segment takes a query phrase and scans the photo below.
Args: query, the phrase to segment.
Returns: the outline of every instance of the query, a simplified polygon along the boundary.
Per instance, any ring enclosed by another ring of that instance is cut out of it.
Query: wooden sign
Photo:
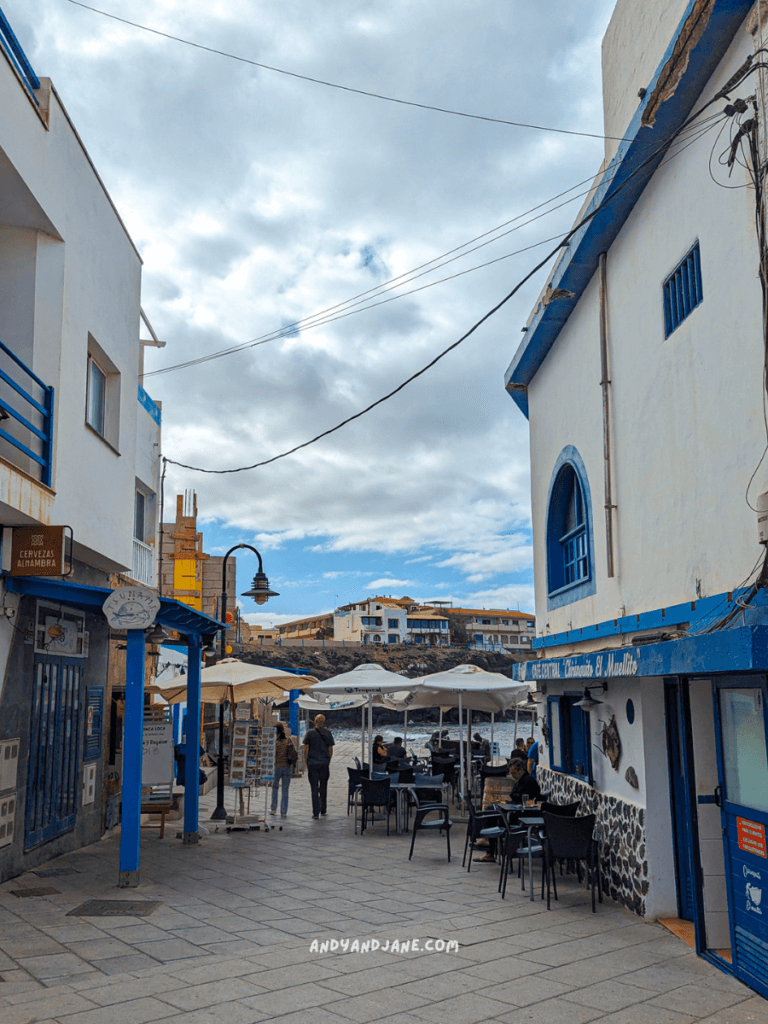
[[[65,526],[36,526],[13,527],[13,534],[10,572],[12,576],[61,576],[65,574],[64,542]]]

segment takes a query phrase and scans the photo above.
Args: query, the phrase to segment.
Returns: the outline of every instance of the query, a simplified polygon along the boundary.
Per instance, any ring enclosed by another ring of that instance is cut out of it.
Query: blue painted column
[[[143,744],[144,693],[145,639],[143,630],[128,629],[127,636],[126,679],[123,748],[122,783],[122,819],[120,845],[119,887],[134,887],[139,885],[140,818]]]
[[[302,691],[298,689],[291,689],[289,693],[290,700],[289,705],[289,725],[290,731],[293,736],[298,736],[298,724],[299,726],[298,706],[296,703],[297,698],[301,695]]]
[[[199,778],[200,744],[199,740],[201,696],[201,641],[200,636],[189,634],[188,647],[186,731],[185,752],[186,757],[183,844],[197,844],[199,837],[198,827],[199,805]]]

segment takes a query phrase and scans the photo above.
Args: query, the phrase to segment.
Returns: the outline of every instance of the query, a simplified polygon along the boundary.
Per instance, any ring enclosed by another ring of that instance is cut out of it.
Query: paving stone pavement
[[[346,811],[346,771],[357,745],[340,743],[333,765],[328,817],[312,820],[306,779],[291,782],[289,817],[272,819],[283,831],[211,834],[195,846],[182,846],[171,822],[162,841],[156,829],[142,829],[140,888],[117,890],[118,838],[114,835],[44,866],[72,870],[44,880],[31,873],[0,885],[0,1024],[190,1024],[278,1022],[282,1024],[482,1024],[588,1024],[768,1024],[768,1002],[701,959],[661,926],[643,921],[608,900],[592,915],[588,893],[571,878],[561,881],[559,901],[549,913],[540,899],[531,904],[512,878],[504,901],[497,895],[497,867],[476,863],[469,874],[460,867],[465,826],[453,828],[454,860],[447,864],[444,839],[434,834],[419,834],[412,862],[408,862],[409,835],[387,837],[383,821],[356,837]],[[150,917],[71,918],[67,913],[88,899],[159,899],[162,904]],[[311,950],[312,941],[421,940],[419,952]],[[52,884],[61,894],[17,899],[11,890]],[[426,952],[423,947],[428,940],[457,940],[458,952]],[[201,800],[203,823],[215,804],[212,793]]]

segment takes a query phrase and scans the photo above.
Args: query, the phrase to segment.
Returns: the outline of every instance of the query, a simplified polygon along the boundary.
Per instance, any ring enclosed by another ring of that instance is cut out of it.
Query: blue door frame
[[[725,748],[721,696],[724,691],[738,689],[752,691],[760,698],[753,701],[756,719],[750,718],[757,731],[762,726],[762,739],[768,749],[768,688],[765,675],[743,675],[719,678],[713,682],[714,713],[720,790],[722,795],[719,801],[722,820],[731,939],[732,968],[734,975],[764,997],[768,999],[768,850],[765,843],[768,830],[768,810],[750,806],[745,802],[739,802],[739,793],[729,793],[729,777],[728,764],[733,764],[734,750]]]
[[[694,923],[697,953],[705,952],[706,938],[703,905],[702,877],[699,853],[698,817],[695,800],[695,773],[688,679],[673,677],[664,679],[664,687],[670,792],[670,802],[673,830],[674,860],[679,918]]]

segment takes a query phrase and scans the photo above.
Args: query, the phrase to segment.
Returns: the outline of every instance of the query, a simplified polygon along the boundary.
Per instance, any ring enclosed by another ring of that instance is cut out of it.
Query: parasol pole
[[[442,739],[443,717],[443,709],[442,704],[439,708],[439,722],[438,737],[437,746],[439,750],[442,745]]]
[[[372,740],[372,719],[373,693],[369,693],[368,700],[368,752],[369,778],[372,778],[373,774]]]
[[[491,714],[491,763],[493,763],[494,753],[494,724],[495,714],[493,711]]]
[[[404,714],[404,727],[403,746],[407,753],[407,741],[408,719],[408,711],[406,707]]]
[[[364,703],[361,707],[361,761],[364,763],[366,759],[365,754],[365,728],[366,706]]]
[[[459,691],[458,698],[459,732],[460,754],[460,776],[461,788],[460,795],[462,802],[465,798],[464,785],[464,750],[463,727],[462,698],[461,690]]]
[[[518,731],[519,709],[519,701],[517,701],[515,705],[515,720],[514,727],[513,744],[513,748],[515,748]]]

